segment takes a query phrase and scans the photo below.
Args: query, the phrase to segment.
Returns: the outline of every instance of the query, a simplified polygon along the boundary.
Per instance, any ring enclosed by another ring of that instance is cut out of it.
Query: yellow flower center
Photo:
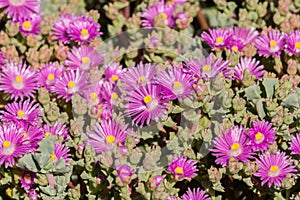
[[[176,167],[174,171],[175,171],[175,173],[179,174],[183,174],[183,168],[181,167]]]
[[[181,88],[182,84],[180,82],[176,81],[175,83],[174,81],[173,87],[176,88]]]
[[[52,135],[51,132],[46,132],[44,137],[46,137],[44,138],[48,137]]]
[[[83,57],[81,60],[83,64],[88,64],[90,60],[88,57]]]
[[[163,19],[167,19],[167,14],[163,13],[160,14]]]
[[[231,51],[237,52],[238,50],[238,48],[235,44],[234,47],[233,45],[231,49],[233,50]]]
[[[18,109],[17,116],[22,118],[23,116],[24,118],[25,113],[23,112],[25,111],[19,110]]]
[[[211,66],[209,65],[204,65],[203,67],[202,65],[202,70],[205,71],[210,71],[211,70]]]
[[[94,92],[90,94],[90,98],[92,99],[96,99],[98,97],[97,93]]]
[[[56,157],[56,155],[55,154],[51,154],[50,157],[51,160],[54,161]]]
[[[47,79],[50,80],[54,80],[55,77],[54,74],[50,73],[49,75],[48,73]]]
[[[224,41],[223,37],[219,36],[221,37],[217,37],[216,40],[216,44],[223,44],[223,39]]]
[[[255,140],[261,140],[264,136],[261,132],[257,132],[255,135]]]
[[[75,83],[73,81],[69,81],[68,84],[69,89],[70,88],[74,87]]]
[[[240,146],[241,145],[237,143],[233,143],[231,146],[231,150],[235,151],[239,150]]]
[[[89,33],[90,32],[86,29],[84,27],[81,31],[81,36],[87,36]]]
[[[18,76],[15,78],[16,82],[21,83],[23,80],[22,76]]]
[[[152,96],[150,95],[148,95],[143,98],[145,99],[143,99],[146,104],[150,103],[152,100]]]
[[[118,94],[115,92],[114,92],[111,94],[111,98],[116,99],[118,98]]]
[[[271,40],[270,43],[271,48],[272,47],[276,47],[277,46],[277,42],[275,40]]]
[[[174,4],[174,0],[167,0],[167,3],[172,4]]]
[[[30,173],[26,173],[24,176],[25,181],[27,182],[31,181],[31,177]]]
[[[300,42],[295,42],[295,47],[296,49],[300,49]]]
[[[30,29],[31,27],[31,22],[29,21],[25,21],[24,23],[23,21],[22,27],[25,29]]]
[[[9,141],[4,141],[3,146],[5,148],[9,148],[11,146],[11,142]]]
[[[27,132],[23,133],[23,138],[24,140],[27,136],[27,133],[25,133]]]
[[[111,135],[110,135],[106,137],[106,141],[109,143],[114,143],[115,141],[115,137]]]
[[[274,165],[270,167],[269,171],[274,173],[275,171],[276,173],[279,167],[276,165]]]
[[[113,81],[116,81],[120,78],[116,75],[112,75],[111,78]]]
[[[142,82],[143,83],[147,82],[146,81],[145,77],[143,76],[142,76],[138,78],[138,83]]]

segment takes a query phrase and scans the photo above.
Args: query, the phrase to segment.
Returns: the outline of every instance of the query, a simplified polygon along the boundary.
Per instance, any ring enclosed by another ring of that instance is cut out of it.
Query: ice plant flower
[[[59,20],[55,20],[54,23],[54,25],[52,29],[53,35],[53,39],[58,40],[58,41],[66,44],[70,43],[71,40],[68,33],[69,29],[69,26],[71,22],[75,20],[75,16],[74,15],[66,14],[65,15],[61,15]]]
[[[240,41],[243,46],[254,42],[258,36],[259,35],[258,31],[255,30],[255,28],[246,28],[234,27],[233,30],[233,35],[232,35],[234,40],[236,40]]]
[[[83,90],[86,88],[87,84],[86,80],[87,76],[87,74],[83,72],[80,72],[78,68],[77,70],[71,70],[66,72],[55,82],[54,87],[52,91],[56,93],[58,96],[58,98],[63,98],[67,101],[65,102],[69,102],[73,95],[77,93],[83,93]]]
[[[217,157],[216,161],[214,161],[218,164],[221,164],[223,167],[226,166],[230,158],[234,158],[234,159],[239,161],[246,162],[250,159],[254,157],[252,157],[253,152],[252,151],[252,147],[249,143],[246,131],[246,128],[236,126],[227,130],[226,130],[215,139],[214,143],[214,147],[215,148],[211,149],[212,155]]]
[[[288,36],[286,38],[286,51],[291,54],[295,54],[293,55],[298,56],[300,55],[300,29],[297,30],[293,32],[290,32]]]
[[[187,157],[183,156],[179,156],[175,158],[174,158],[172,162],[168,164],[168,171],[171,172],[174,177],[177,181],[180,181],[187,178],[187,179],[195,177],[198,170],[197,167],[197,161],[187,159]]]
[[[34,178],[38,177],[36,175],[36,173],[28,171],[22,171],[22,174],[20,178],[21,186],[23,188],[26,190],[30,189],[33,184],[35,184],[34,179]]]
[[[92,68],[93,67],[97,66],[102,63],[103,63],[103,57],[95,50],[91,47],[84,45],[83,45],[79,47],[73,47],[71,51],[72,52],[68,52],[68,57],[66,61],[65,60],[65,65],[67,65],[70,69],[74,69],[74,70],[78,68],[82,70],[88,70]]]
[[[37,89],[37,84],[34,71],[24,63],[16,63],[10,62],[5,65],[5,66],[2,71],[2,73],[0,79],[0,91],[4,91],[4,93],[6,93],[10,94],[13,99],[17,99],[19,98],[23,99],[25,97],[33,97],[36,89]]]
[[[94,127],[94,131],[89,131],[87,135],[88,135],[89,139],[86,141],[88,142],[92,145],[96,153],[106,152],[120,144],[122,145],[125,141],[126,140],[127,126],[122,126],[114,120],[110,119],[104,121],[100,123],[102,124],[96,123],[95,123]]]
[[[100,100],[100,95],[102,87],[102,83],[99,81],[95,83],[89,85],[87,90],[84,91],[84,96],[88,103],[90,103],[94,105],[95,105],[99,104],[101,99]]]
[[[22,123],[36,124],[39,123],[40,117],[42,110],[40,109],[38,104],[34,101],[30,99],[27,100],[22,102],[22,101],[10,103],[5,105],[4,110],[0,110],[1,115],[2,113],[1,120],[8,122],[13,122],[17,124]]]
[[[66,139],[68,135],[68,131],[69,131],[67,127],[63,123],[59,122],[55,122],[55,124],[51,126],[50,124],[45,124],[43,127],[44,137],[54,136],[59,137],[63,138],[61,139]]]
[[[59,161],[57,160],[63,159],[67,165],[71,159],[71,154],[69,152],[69,148],[62,144],[55,144],[54,147],[54,151],[50,156],[50,160],[54,162]]]
[[[207,195],[205,191],[204,191],[199,188],[194,188],[192,191],[189,187],[187,191],[181,198],[181,200],[210,200],[211,198]]]
[[[19,123],[18,128],[22,130],[22,136],[23,134],[22,140],[23,144],[25,144],[29,146],[29,152],[35,152],[38,146],[38,144],[43,138],[42,129],[40,125],[39,124],[33,125],[30,124],[26,122],[20,122],[20,125]]]
[[[255,42],[255,46],[258,50],[258,54],[267,58],[270,56],[276,57],[280,57],[280,54],[284,47],[285,41],[285,34],[277,30],[271,30],[266,34],[262,34],[257,38]]]
[[[131,177],[135,172],[135,170],[130,168],[130,166],[129,166],[125,164],[126,165],[120,165],[116,167],[117,174],[121,181],[125,184],[129,184]]]
[[[241,57],[239,62],[236,67],[235,65],[234,71],[234,75],[233,78],[237,80],[242,81],[244,73],[245,69],[246,70],[258,79],[260,79],[263,77],[264,73],[264,66],[262,65],[260,65],[259,61],[254,58],[245,57]]]
[[[46,64],[41,68],[37,74],[38,76],[38,85],[41,86],[45,87],[48,91],[52,90],[56,81],[56,80],[60,78],[64,70],[65,69],[61,66],[56,66],[56,63],[50,63]]]
[[[0,69],[2,69],[4,62],[5,62],[2,55],[2,52],[0,50]]]
[[[33,14],[37,14],[40,13],[41,4],[40,1],[36,0],[0,0],[0,9],[5,9],[4,11],[7,15],[7,17],[13,19],[11,20],[16,21],[23,17],[29,17],[33,15]]]
[[[231,29],[227,28],[216,28],[214,29],[209,29],[208,32],[204,32],[201,34],[201,38],[208,44],[209,44],[211,48],[216,49],[222,49],[226,47],[230,42],[232,38],[232,33]]]
[[[291,138],[291,142],[289,143],[290,145],[289,150],[293,151],[290,153],[293,154],[300,155],[300,135],[298,132],[296,135]]]
[[[108,64],[103,67],[104,69],[105,79],[110,82],[115,83],[119,80],[123,73],[122,66],[123,65],[120,65],[114,62],[112,62]]]
[[[280,187],[282,182],[286,177],[286,176],[289,172],[292,176],[296,175],[292,173],[297,171],[295,166],[291,165],[291,159],[284,153],[286,152],[279,152],[275,154],[269,153],[263,154],[258,158],[260,159],[256,159],[256,162],[259,167],[258,171],[254,174],[256,176],[260,178],[262,182],[261,184],[264,185],[266,182],[270,188],[273,184],[276,186]]]
[[[42,19],[43,18],[39,15],[32,15],[32,16],[24,18],[22,18],[18,21],[20,24],[19,28],[20,32],[24,35],[28,35],[31,34],[35,35],[39,34],[40,30],[40,29],[39,25]]]
[[[20,157],[26,153],[28,152],[28,146],[23,144],[22,142],[22,138],[23,136],[21,130],[17,129],[17,127],[12,123],[8,123],[10,124],[2,124],[0,127],[0,165],[4,165],[6,169],[8,166],[13,167],[15,164],[15,159]]]
[[[148,125],[149,125],[151,120],[159,121],[158,120],[159,118],[166,114],[166,110],[167,106],[162,102],[161,87],[153,84],[149,84],[145,86],[143,86],[143,85],[139,88],[132,92],[129,92],[128,96],[124,99],[129,102],[126,106],[127,110],[126,109],[125,114],[128,116],[133,117],[132,123],[138,125],[142,126],[146,123]]]
[[[252,148],[256,150],[263,151],[267,150],[268,147],[275,141],[276,137],[276,133],[275,128],[272,128],[272,124],[265,121],[255,121],[252,123],[253,127],[249,130],[248,134],[252,144]]]
[[[104,81],[101,87],[100,96],[101,96],[103,101],[102,103],[106,103],[110,106],[114,105],[118,99],[121,94],[117,89],[118,89],[113,83],[106,81]]]

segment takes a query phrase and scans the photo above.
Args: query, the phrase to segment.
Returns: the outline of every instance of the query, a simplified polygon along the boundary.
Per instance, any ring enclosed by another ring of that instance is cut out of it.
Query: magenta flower
[[[32,185],[34,185],[35,184],[34,179],[35,178],[37,178],[36,173],[28,171],[22,171],[22,174],[20,178],[21,186],[23,188],[26,190],[30,189]]]
[[[78,48],[74,47],[73,47],[72,51],[68,53],[68,58],[65,62],[65,66],[66,65],[71,68],[69,69],[74,69],[74,70],[78,68],[82,70],[88,70],[103,63],[103,57],[95,50],[91,47],[84,45],[83,45]]]
[[[123,65],[118,65],[117,63],[113,62],[112,62],[108,64],[103,67],[104,68],[104,72],[106,80],[112,82],[112,83],[116,83],[119,80],[123,73],[122,66]]]
[[[20,24],[19,29],[22,34],[27,35],[31,34],[35,35],[39,34],[40,30],[40,29],[39,25],[42,19],[43,18],[39,15],[31,15],[30,17],[22,18],[18,21]]]
[[[255,46],[258,50],[258,54],[267,58],[270,56],[276,57],[280,57],[280,54],[284,47],[285,41],[285,34],[277,30],[271,30],[266,34],[262,34],[256,39]]]
[[[25,97],[23,96],[29,97],[33,97],[36,89],[37,89],[37,86],[35,76],[35,72],[28,67],[27,67],[25,63],[23,64],[21,63],[19,64],[11,62],[6,64],[6,65],[3,69],[0,79],[0,90],[11,95],[11,97],[15,100],[19,98],[23,99]]]
[[[17,124],[20,123],[24,123],[35,124],[39,123],[41,112],[42,111],[39,107],[39,105],[32,100],[29,99],[23,102],[20,101],[7,104],[4,108],[5,110],[0,111],[0,113],[4,116],[1,116],[1,120],[8,122],[13,122]]]
[[[275,128],[272,128],[272,124],[265,121],[256,121],[251,124],[253,124],[253,128],[250,129],[248,133],[252,144],[252,148],[256,150],[263,151],[267,150],[270,145],[275,141],[276,137],[276,133]]]
[[[199,188],[194,188],[192,191],[189,187],[188,190],[181,198],[183,200],[210,200],[211,198],[207,195],[205,191],[204,191]]]
[[[197,163],[196,161],[187,159],[185,156],[180,156],[175,158],[174,158],[172,162],[168,164],[168,171],[171,172],[174,177],[177,181],[180,181],[186,178],[193,178],[197,175],[196,172],[198,171],[197,167]]]
[[[56,66],[56,64],[54,63],[49,63],[47,64],[46,64],[41,68],[37,74],[38,76],[38,85],[41,86],[45,87],[48,91],[50,91],[54,89],[54,84],[61,76],[64,70],[65,69],[61,66]]]
[[[68,164],[71,159],[71,154],[69,152],[69,148],[64,146],[63,144],[55,144],[54,147],[54,151],[50,156],[50,160],[54,162],[56,162],[61,159],[63,159],[67,165],[68,165]]]
[[[209,29],[208,32],[204,32],[201,34],[201,38],[208,44],[209,44],[211,48],[216,49],[221,49],[227,47],[227,46],[230,42],[232,38],[232,30],[228,28],[217,28],[215,29]]]
[[[30,189],[28,195],[28,196],[30,199],[31,200],[38,200],[38,194],[36,190],[34,189]]]
[[[40,125],[39,124],[35,125],[32,125],[26,122],[20,122],[20,125],[19,123],[18,128],[22,130],[22,136],[23,134],[22,141],[22,142],[30,147],[28,153],[31,152],[35,152],[38,147],[38,143],[43,139],[42,129]]]
[[[286,51],[291,54],[295,54],[293,55],[298,56],[300,55],[300,31],[299,29],[293,32],[290,32],[288,36],[286,38]]]
[[[59,138],[60,136],[62,139],[66,139],[68,135],[68,127],[62,123],[60,122],[55,122],[55,124],[51,126],[50,124],[45,124],[43,127],[44,137],[55,136]]]
[[[91,104],[95,105],[100,103],[100,94],[102,90],[102,83],[99,81],[95,83],[88,86],[88,89],[84,91],[84,96],[88,103],[93,103]]]
[[[237,40],[241,42],[243,46],[254,42],[258,36],[259,35],[258,31],[255,30],[255,28],[251,28],[247,29],[246,28],[234,27],[233,31],[233,35],[232,35],[234,40]]]
[[[153,84],[148,84],[150,85],[142,86],[134,91],[129,93],[125,100],[129,102],[126,106],[127,110],[125,112],[127,116],[133,117],[132,123],[137,125],[140,124],[140,126],[144,125],[145,123],[149,125],[151,120],[159,121],[158,120],[159,118],[166,114],[166,110],[167,106],[162,102],[162,98],[163,98],[160,92],[161,91],[161,87]]]
[[[245,69],[246,70],[252,74],[252,75],[256,77],[256,79],[260,79],[263,77],[265,70],[264,72],[264,67],[263,65],[259,65],[260,63],[255,58],[243,57],[240,60],[240,61],[234,69],[234,75],[233,77],[234,79],[242,81]]]
[[[62,77],[55,82],[54,87],[52,91],[56,93],[58,96],[58,98],[63,98],[67,101],[65,102],[69,102],[73,95],[77,93],[83,93],[83,90],[86,88],[87,84],[86,82],[87,74],[83,72],[81,72],[77,69],[78,70],[71,70],[64,73]]]
[[[0,165],[4,165],[6,169],[8,166],[13,167],[15,164],[15,159],[20,157],[28,152],[28,146],[23,144],[22,141],[23,134],[22,134],[21,130],[17,129],[17,127],[12,123],[8,124],[2,124],[0,127]]]
[[[268,186],[271,187],[273,183],[276,186],[280,187],[282,182],[285,178],[288,173],[291,173],[292,177],[296,175],[292,173],[297,171],[295,166],[291,166],[291,159],[287,156],[286,156],[285,152],[279,152],[275,154],[269,153],[264,154],[259,157],[259,159],[256,159],[256,162],[259,167],[258,171],[254,174],[256,176],[260,178],[262,182],[261,184],[263,185],[268,182]]]
[[[67,44],[71,41],[68,33],[70,22],[71,24],[72,20],[73,22],[75,17],[73,15],[67,14],[65,15],[61,15],[59,20],[55,20],[54,23],[54,25],[52,29],[53,34],[53,38],[58,41]]]
[[[110,106],[115,105],[115,104],[117,100],[121,94],[117,89],[113,83],[105,81],[102,85],[101,87],[100,96],[101,96],[103,101],[102,103],[105,103],[109,105]]]
[[[4,11],[7,15],[8,18],[12,18],[13,21],[16,21],[23,17],[29,17],[35,14],[36,14],[40,13],[41,3],[37,0],[0,0],[0,9],[5,9]]]
[[[226,166],[230,158],[244,162],[246,162],[253,157],[252,147],[249,143],[247,136],[246,129],[242,127],[235,126],[233,129],[232,127],[228,130],[226,130],[215,139],[214,144],[215,144],[214,149],[211,149],[212,153],[212,155],[217,157],[216,161],[214,161],[218,164],[221,164],[223,167]]]
[[[2,55],[2,52],[0,50],[0,69],[4,68],[3,67],[4,62],[5,62]]]
[[[135,173],[135,170],[130,168],[130,166],[126,165],[120,165],[116,167],[117,174],[120,179],[123,183],[129,183],[132,175]]]
[[[89,139],[86,141],[89,142],[94,148],[96,153],[106,152],[120,144],[122,144],[126,141],[127,126],[122,127],[120,124],[113,120],[109,119],[108,120],[102,121],[101,124],[97,123],[95,123],[94,127],[94,131],[89,131],[88,134]]]
[[[289,150],[293,151],[290,153],[293,154],[300,155],[300,134],[297,134],[291,138],[291,142],[289,143],[290,145]]]

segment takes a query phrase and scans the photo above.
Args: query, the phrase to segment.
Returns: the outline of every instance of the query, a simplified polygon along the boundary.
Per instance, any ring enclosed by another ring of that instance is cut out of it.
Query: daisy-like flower
[[[126,90],[130,90],[138,88],[141,85],[150,84],[152,81],[156,73],[156,65],[150,63],[144,64],[141,62],[135,67],[127,68],[127,71],[122,75],[121,80],[126,84],[122,87]]]
[[[254,121],[253,124],[253,128],[250,129],[248,133],[251,141],[252,142],[252,146],[255,150],[264,151],[273,143],[276,138],[276,133],[275,128],[272,128],[272,124],[265,121]]]
[[[174,8],[175,7],[166,5],[163,1],[159,1],[158,3],[153,5],[149,7],[144,10],[141,16],[143,18],[142,21],[142,26],[146,28],[151,28],[155,27],[162,28],[166,26],[172,27],[174,24],[174,20],[172,17],[174,10]]]
[[[4,165],[6,169],[8,166],[13,167],[15,164],[15,159],[20,157],[26,153],[28,152],[28,146],[23,144],[22,142],[22,138],[23,136],[21,130],[17,129],[17,127],[12,123],[8,123],[10,124],[2,124],[0,127],[0,165]]]
[[[207,195],[205,191],[204,191],[199,188],[194,188],[192,191],[189,187],[188,190],[181,198],[183,200],[210,200],[211,198]]]
[[[83,45],[78,48],[74,46],[70,53],[68,53],[68,57],[66,61],[65,60],[65,65],[66,65],[72,69],[76,69],[78,68],[82,70],[87,70],[92,69],[90,68],[100,65],[102,62],[103,64],[103,57],[95,50],[91,47],[84,45]]]
[[[88,89],[84,91],[84,96],[88,103],[93,103],[91,104],[95,105],[100,103],[100,95],[102,87],[102,82],[100,81],[97,82],[88,86]]]
[[[61,66],[56,66],[56,64],[54,63],[47,63],[49,64],[45,64],[40,70],[38,74],[37,72],[38,78],[38,85],[41,86],[45,87],[48,91],[52,90],[55,82],[59,79],[63,72],[64,68]]]
[[[32,15],[32,16],[24,18],[22,18],[18,21],[20,24],[19,28],[20,32],[24,35],[28,35],[31,34],[35,35],[39,34],[41,28],[39,27],[40,21],[41,23],[42,17],[39,15]]]
[[[48,137],[53,135],[58,137],[62,137],[60,138],[65,139],[68,135],[68,131],[69,131],[67,127],[63,123],[59,122],[57,122],[52,126],[49,124],[45,124],[43,127],[44,133],[44,137]]]
[[[2,52],[0,50],[0,69],[2,69],[4,62],[5,62],[2,55]]]
[[[200,62],[196,59],[193,60],[185,63],[185,65],[193,75],[197,78],[199,78],[203,79],[207,81],[216,77],[219,73],[223,73],[223,74],[226,78],[230,77],[230,74],[231,70],[229,66],[231,62],[227,61],[223,61],[222,58],[214,59],[214,54],[211,53],[207,58],[203,56],[201,56],[201,58]]]
[[[17,126],[22,130],[22,136],[23,134],[22,141],[22,142],[30,147],[28,152],[34,152],[38,148],[38,144],[43,138],[42,129],[40,125],[39,124],[33,125],[30,124],[26,122],[19,122],[21,123]]]
[[[120,144],[122,145],[125,141],[126,140],[127,126],[122,127],[122,126],[115,121],[110,119],[104,121],[99,124],[100,123],[95,123],[94,127],[94,131],[89,131],[88,134],[89,139],[86,141],[89,142],[94,148],[96,153],[106,152]]]
[[[239,59],[241,60],[240,61],[234,69],[234,79],[242,81],[244,73],[245,70],[249,70],[247,71],[249,72],[258,79],[262,78],[264,74],[264,66],[262,65],[260,65],[259,60],[258,62],[255,58],[243,57]]]
[[[259,167],[258,171],[254,174],[256,176],[260,178],[262,182],[261,184],[263,185],[268,182],[268,186],[271,187],[274,183],[274,185],[279,187],[281,186],[281,182],[285,179],[286,176],[289,172],[292,176],[296,175],[292,173],[297,171],[295,166],[290,166],[291,162],[290,157],[286,156],[285,152],[279,152],[275,154],[269,153],[263,154],[258,158],[260,159],[256,159],[256,162]]]
[[[197,163],[196,161],[187,159],[185,156],[180,156],[173,159],[173,160],[168,166],[168,171],[172,173],[172,174],[177,181],[180,181],[186,178],[192,178],[196,176],[197,175],[196,172],[198,171],[197,167]]]
[[[289,150],[293,151],[291,153],[291,154],[295,154],[300,155],[300,134],[296,134],[298,135],[292,137],[291,139]]]
[[[212,155],[217,157],[216,161],[214,161],[218,164],[221,164],[223,167],[227,165],[228,162],[231,157],[235,159],[243,162],[247,162],[249,159],[253,158],[252,156],[253,152],[252,151],[252,147],[249,143],[247,136],[247,134],[245,128],[244,128],[236,126],[233,129],[232,127],[228,130],[226,130],[215,139],[214,144],[214,149],[211,149],[212,153]]]
[[[295,30],[297,31],[291,32],[289,34],[287,38],[286,36],[286,51],[291,54],[295,54],[293,55],[298,56],[300,55],[300,30]]]
[[[125,112],[127,116],[129,116],[133,117],[132,123],[137,125],[140,124],[140,126],[144,125],[145,123],[149,125],[151,120],[159,121],[157,120],[164,115],[165,115],[167,106],[162,102],[161,87],[153,84],[149,84],[145,86],[142,86],[134,91],[129,93],[125,100],[129,102],[126,106],[127,110]]]
[[[240,41],[242,44],[244,46],[248,44],[253,43],[255,41],[259,34],[258,31],[255,30],[255,28],[251,28],[245,29],[247,28],[234,27],[233,30],[233,39],[236,40]]]
[[[20,178],[21,186],[23,188],[26,190],[30,189],[30,188],[34,183],[35,185],[34,178],[38,177],[36,175],[36,173],[28,171],[22,171],[22,174]]]
[[[67,44],[71,41],[68,33],[69,29],[69,26],[72,21],[74,21],[75,17],[75,16],[68,14],[64,15],[61,15],[59,20],[55,20],[54,23],[54,25],[52,29],[53,35],[53,39],[57,40],[60,42]]]
[[[175,98],[181,99],[185,97],[191,96],[193,92],[193,87],[192,76],[183,72],[180,68],[174,67],[173,68],[169,68],[168,71],[165,71],[161,73],[157,76],[156,81],[159,85],[160,84],[170,90]]]
[[[118,99],[121,93],[117,89],[113,83],[105,81],[102,85],[101,87],[100,96],[101,96],[103,101],[109,105],[111,106],[115,104],[117,99]]]
[[[33,15],[33,14],[37,14],[40,13],[41,3],[37,0],[0,0],[0,9],[5,9],[4,11],[7,15],[8,18],[12,18],[13,21],[17,21],[19,19],[23,17],[29,17]]]
[[[38,196],[39,196],[36,190],[34,189],[30,189],[28,193],[28,198],[29,196],[30,200],[38,200]]]
[[[123,65],[118,65],[117,63],[113,62],[112,62],[108,64],[103,67],[104,68],[104,72],[106,80],[112,82],[112,83],[116,83],[121,77],[123,73],[122,66]]]
[[[29,97],[33,97],[34,93],[37,88],[37,86],[35,76],[35,72],[28,67],[24,64],[20,63],[21,64],[10,62],[6,64],[7,65],[3,68],[2,73],[0,79],[0,90],[5,92],[6,93],[10,94],[13,99],[17,99],[19,98],[23,99],[24,96]]]
[[[8,122],[13,122],[17,124],[22,123],[36,124],[39,123],[41,112],[42,110],[40,109],[38,104],[32,100],[29,99],[23,102],[20,101],[7,104],[4,108],[6,110],[1,110],[0,113],[4,116],[1,116],[1,120]]]
[[[135,172],[135,170],[130,168],[130,166],[126,165],[120,165],[116,167],[117,174],[120,179],[123,183],[124,184],[128,184],[130,181],[131,177]]]
[[[92,38],[93,39],[101,35],[102,34],[100,31],[100,25],[97,23],[96,23],[89,18],[83,15],[79,15],[81,16],[77,16],[70,22],[68,30],[68,35],[70,39],[76,42],[80,42],[84,43],[85,42],[90,42]]]
[[[230,42],[232,38],[232,30],[228,28],[217,28],[215,29],[209,29],[208,32],[204,32],[201,34],[201,38],[208,44],[209,44],[211,48],[216,49],[221,49],[227,47],[227,46]]]
[[[63,159],[67,165],[71,159],[71,154],[69,152],[69,148],[64,146],[63,144],[55,144],[54,147],[54,151],[50,156],[50,160],[54,162],[59,161],[57,160]]]
[[[62,77],[55,82],[54,87],[52,91],[56,93],[58,96],[58,98],[63,98],[67,101],[65,102],[69,102],[73,95],[77,93],[83,93],[83,91],[86,87],[86,82],[87,74],[83,72],[81,72],[77,69],[78,70],[71,70],[64,73]]]
[[[255,42],[255,46],[258,50],[258,54],[267,58],[270,56],[276,57],[280,57],[280,54],[284,47],[285,41],[285,34],[277,30],[271,30],[266,34],[262,34],[257,38]]]

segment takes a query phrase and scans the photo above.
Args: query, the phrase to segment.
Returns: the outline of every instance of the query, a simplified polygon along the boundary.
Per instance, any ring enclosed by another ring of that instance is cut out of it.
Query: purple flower
[[[259,65],[260,63],[255,58],[243,57],[240,60],[240,61],[234,69],[234,79],[242,81],[245,69],[246,70],[252,74],[252,75],[256,77],[256,79],[260,79],[263,77],[264,73],[264,67],[263,65]]]
[[[23,99],[24,96],[29,97],[33,97],[34,93],[37,88],[37,86],[35,76],[35,72],[28,67],[27,67],[25,63],[23,64],[21,63],[19,64],[11,62],[6,64],[6,65],[3,69],[0,79],[0,90],[10,94],[13,99],[17,99],[19,98]]]
[[[35,178],[37,177],[35,173],[34,172],[26,171],[22,171],[22,174],[20,178],[21,186],[23,188],[27,190],[31,188],[30,187],[34,184],[35,184],[34,179]]]
[[[232,38],[232,33],[231,29],[227,28],[218,28],[214,29],[209,29],[208,32],[204,32],[201,34],[201,38],[208,44],[209,44],[211,48],[216,49],[221,49],[227,47],[227,46],[230,42]]]
[[[250,145],[249,144],[246,131],[245,128],[244,128],[236,126],[233,129],[232,127],[228,130],[226,130],[215,139],[214,144],[215,144],[214,149],[211,149],[212,153],[212,155],[217,157],[216,161],[214,161],[218,164],[221,164],[222,166],[226,166],[228,162],[231,157],[235,159],[243,162],[247,162],[249,159],[253,158],[252,155],[253,154],[252,150],[252,146]]]
[[[163,181],[163,177],[161,175],[157,175],[153,177],[156,187],[158,187]]]
[[[93,146],[96,152],[97,153],[106,152],[120,144],[122,144],[126,141],[127,126],[122,127],[120,124],[113,120],[109,119],[108,120],[102,121],[101,124],[97,123],[95,123],[94,127],[94,131],[89,131],[88,134],[89,139],[86,141],[88,142]]]
[[[28,194],[28,195],[30,199],[31,200],[38,200],[38,195],[36,190],[35,189],[31,189]]]
[[[127,116],[129,116],[133,117],[133,119],[132,123],[138,125],[139,123],[141,127],[145,122],[148,126],[150,124],[150,120],[153,120],[158,121],[159,118],[166,114],[166,110],[167,106],[162,102],[162,98],[163,98],[160,92],[161,90],[161,86],[158,86],[153,84],[149,84],[145,86],[143,86],[143,85],[139,88],[132,92],[130,92],[126,98],[126,101],[128,101],[128,104],[126,106],[127,110],[125,112]]]
[[[126,165],[120,165],[116,167],[116,169],[118,176],[123,183],[129,183],[132,175],[135,173],[135,170],[130,168],[130,166]]]
[[[68,166],[68,162],[72,159],[70,158],[71,156],[69,152],[69,148],[64,146],[63,144],[55,144],[54,147],[54,151],[50,156],[50,160],[54,162],[59,161],[57,160],[63,159]]]
[[[22,18],[18,21],[20,24],[19,29],[22,34],[27,35],[31,34],[35,35],[39,34],[40,30],[40,29],[39,25],[42,19],[43,18],[39,15],[31,15],[30,17]]]
[[[291,142],[289,143],[290,145],[289,150],[293,151],[291,153],[291,154],[295,154],[300,155],[300,134],[296,134],[296,136],[294,136],[291,138]]]
[[[271,30],[266,34],[262,34],[257,38],[255,42],[255,46],[258,50],[258,54],[267,58],[271,55],[271,56],[275,57],[279,57],[282,50],[283,50],[285,42],[285,34],[284,34],[277,30]]]
[[[4,62],[5,62],[3,58],[2,52],[0,50],[0,69],[4,68],[3,67]]]
[[[205,191],[204,191],[199,188],[194,188],[192,191],[189,187],[188,190],[181,198],[183,200],[210,200],[211,198],[207,195]]]
[[[288,36],[286,38],[286,51],[291,54],[295,54],[293,55],[298,56],[300,55],[300,30],[297,30],[293,32],[290,32]]]
[[[248,133],[252,144],[252,148],[256,149],[254,150],[264,151],[273,143],[276,138],[276,133],[275,128],[272,128],[272,124],[265,121],[256,121],[254,122],[253,123],[253,128],[250,129]]]
[[[15,158],[18,158],[28,152],[28,146],[23,144],[22,141],[23,135],[21,131],[12,123],[8,124],[2,124],[0,127],[0,165],[4,165],[6,169],[8,166],[13,167],[15,164]]]
[[[113,83],[116,83],[122,75],[123,71],[122,69],[122,65],[118,65],[117,63],[113,62],[112,62],[108,64],[103,67],[104,69],[105,78],[108,82],[109,81]]]
[[[55,122],[55,124],[51,126],[50,124],[45,124],[43,127],[44,137],[48,137],[53,135],[59,137],[63,137],[61,138],[66,139],[68,135],[68,131],[69,131],[67,127],[63,123],[59,122]]]
[[[254,42],[258,36],[259,35],[258,31],[255,30],[255,28],[251,28],[247,29],[246,28],[234,27],[233,32],[233,39],[236,40],[240,41],[244,47],[246,45]]]
[[[119,97],[120,93],[121,94],[117,89],[113,83],[105,81],[101,86],[100,97],[101,95],[103,102],[101,103],[105,103],[108,105],[106,106],[112,107],[110,106],[115,105],[116,101]]]
[[[291,173],[292,177],[296,175],[292,173],[297,171],[295,166],[290,166],[291,162],[290,157],[286,156],[285,152],[279,152],[275,154],[269,153],[264,154],[259,157],[259,159],[256,159],[256,162],[259,167],[259,169],[254,175],[260,178],[262,182],[261,184],[263,185],[268,182],[268,186],[271,187],[273,183],[276,186],[281,186],[281,183],[285,178],[288,173]]]
[[[87,84],[86,82],[87,74],[83,72],[81,72],[77,69],[78,70],[71,70],[64,73],[62,77],[55,82],[54,87],[52,91],[56,93],[58,96],[58,98],[63,98],[67,101],[65,102],[69,102],[73,95],[77,93],[83,93],[83,90],[86,88]]]
[[[8,18],[12,18],[14,22],[15,21],[16,21],[23,17],[29,17],[33,15],[33,14],[37,14],[40,12],[41,4],[38,0],[0,0],[0,9],[1,9],[5,8],[4,12],[6,13]]]
[[[23,135],[22,140],[22,142],[30,147],[28,152],[35,152],[38,146],[38,144],[43,138],[42,129],[40,125],[39,124],[35,125],[32,125],[26,122],[20,122],[20,125],[19,123],[18,128],[22,130]]]
[[[27,101],[21,102],[22,101],[10,103],[4,106],[5,110],[6,111],[0,111],[0,113],[4,116],[1,116],[1,120],[8,122],[13,122],[17,124],[20,123],[27,122],[25,123],[35,124],[39,123],[41,112],[42,111],[39,107],[39,105],[32,100],[28,99]]]
[[[56,66],[56,64],[54,63],[49,63],[47,64],[46,64],[41,68],[37,74],[38,76],[38,85],[44,87],[49,91],[54,89],[54,83],[59,79],[63,72],[64,68],[61,66]]]
[[[77,47],[73,47],[72,51],[68,53],[68,58],[65,62],[65,66],[66,65],[70,67],[70,69],[74,69],[74,70],[78,68],[81,70],[88,70],[92,68],[93,67],[97,66],[102,63],[103,63],[103,57],[95,50],[91,47],[84,45],[83,45],[78,48]]]
[[[84,96],[88,103],[93,103],[91,104],[96,105],[100,103],[100,94],[102,90],[102,83],[99,81],[95,83],[88,86],[88,89],[84,91]]]
[[[67,44],[71,42],[69,41],[71,41],[69,36],[68,33],[70,23],[74,20],[74,16],[69,14],[65,14],[67,15],[61,15],[59,20],[55,20],[54,23],[54,25],[52,29],[53,34],[53,38],[58,41]]]
[[[171,172],[174,177],[177,181],[180,181],[186,178],[192,178],[196,176],[197,175],[196,172],[198,171],[197,167],[197,163],[196,161],[187,159],[185,156],[179,156],[175,158],[174,158],[172,162],[168,164],[168,171]]]

